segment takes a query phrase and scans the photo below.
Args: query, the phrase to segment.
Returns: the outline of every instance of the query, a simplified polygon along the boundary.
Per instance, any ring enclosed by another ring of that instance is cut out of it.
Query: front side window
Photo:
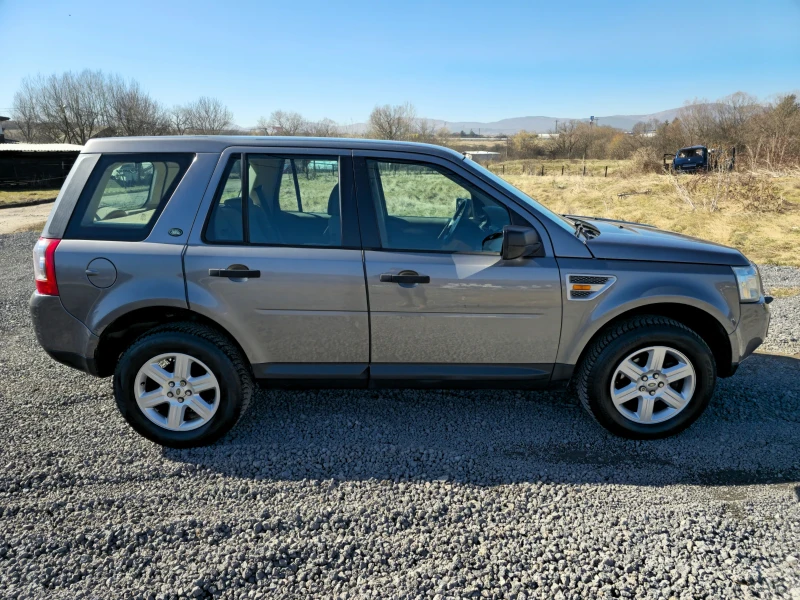
[[[192,161],[193,155],[187,154],[168,155],[160,154],[138,155],[111,155],[103,155],[96,166],[80,197],[66,231],[66,237],[76,239],[93,239],[139,241],[146,238],[158,217]]]
[[[330,157],[301,157],[248,154],[242,170],[242,158],[238,155],[231,157],[224,174],[205,231],[205,240],[214,243],[240,243],[297,246],[339,246],[341,242],[341,231],[338,159]],[[242,206],[242,197],[247,197],[246,207]]]
[[[387,249],[456,252],[477,252],[500,253],[503,227],[511,223],[510,215],[506,207],[448,170],[432,164],[413,163],[375,160],[367,160],[367,169],[372,199],[375,205],[382,246]]]

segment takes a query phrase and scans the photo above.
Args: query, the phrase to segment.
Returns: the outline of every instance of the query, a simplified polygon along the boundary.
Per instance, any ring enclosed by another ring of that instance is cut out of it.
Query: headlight
[[[742,302],[758,302],[761,297],[761,283],[759,274],[757,268],[752,265],[745,267],[732,267],[738,286],[739,295]]]

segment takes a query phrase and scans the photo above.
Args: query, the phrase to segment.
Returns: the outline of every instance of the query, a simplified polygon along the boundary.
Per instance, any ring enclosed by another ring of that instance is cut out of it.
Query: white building
[[[463,154],[469,159],[479,163],[486,163],[498,160],[501,158],[501,154],[498,152],[476,150],[474,151],[467,151]]]

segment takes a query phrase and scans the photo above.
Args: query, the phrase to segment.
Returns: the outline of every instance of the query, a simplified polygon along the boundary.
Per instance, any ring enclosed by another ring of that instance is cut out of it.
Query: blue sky
[[[375,104],[412,102],[420,116],[439,119],[488,121],[518,116],[586,117],[590,115],[644,114],[678,106],[693,98],[713,99],[741,90],[763,98],[800,88],[800,0],[646,1],[595,2],[571,0],[541,2],[431,1],[364,2],[171,0],[95,1],[0,0],[0,114],[6,114],[23,77],[94,68],[137,79],[154,97],[169,106],[204,95],[217,96],[233,110],[237,124],[248,126],[277,108],[297,111],[312,119],[328,117],[344,124],[364,121]],[[691,17],[676,16],[681,9],[691,9]]]

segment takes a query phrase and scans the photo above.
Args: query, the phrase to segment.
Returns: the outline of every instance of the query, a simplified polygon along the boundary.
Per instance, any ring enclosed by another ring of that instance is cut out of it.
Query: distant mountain
[[[538,133],[546,133],[555,130],[557,121],[561,123],[575,118],[570,117],[527,116],[509,118],[491,122],[458,122],[435,119],[429,119],[437,128],[444,127],[455,133],[472,131],[485,135],[513,134],[523,130]],[[650,114],[600,116],[596,118],[600,125],[610,126],[627,131],[631,130],[636,123],[648,121],[655,119],[659,121],[671,121],[678,115],[679,107]],[[364,134],[367,129],[367,123],[357,123],[342,127],[344,131],[351,134]],[[589,118],[577,119],[588,122]]]

